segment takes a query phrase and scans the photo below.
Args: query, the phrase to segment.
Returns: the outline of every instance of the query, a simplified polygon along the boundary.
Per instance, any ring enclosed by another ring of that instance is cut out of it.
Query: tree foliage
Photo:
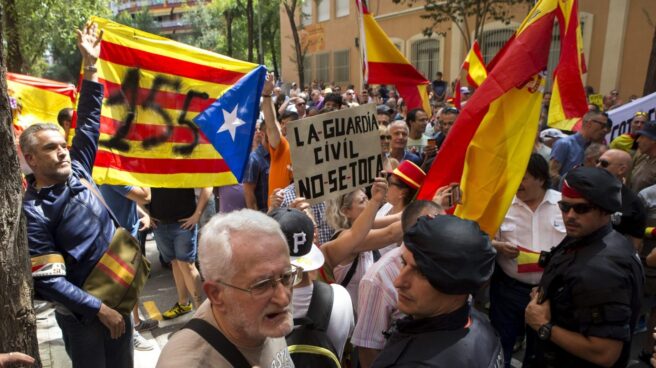
[[[514,5],[521,4],[532,4],[533,0],[451,0],[447,1],[439,0],[392,0],[396,3],[406,4],[409,6],[424,3],[425,9],[428,12],[420,17],[432,21],[431,25],[424,30],[424,34],[431,35],[439,24],[446,22],[451,22],[455,25],[465,41],[468,50],[475,39],[479,39],[483,33],[486,23],[493,21],[499,21],[509,24],[512,19],[511,9]]]
[[[128,26],[134,28],[150,33],[155,34],[159,34],[159,28],[154,18],[150,13],[148,7],[143,7],[137,13],[131,14],[126,11],[122,11],[112,18],[115,22],[123,24]]]
[[[44,76],[64,81],[76,81],[78,76],[80,63],[79,56],[75,44],[75,30],[85,23],[92,15],[103,16],[109,16],[108,0],[21,0],[15,2],[17,18],[15,23],[6,23],[5,35],[18,34],[17,42],[20,48],[23,60],[22,65],[15,71],[37,76]],[[4,5],[9,0],[2,0]]]
[[[250,48],[255,48],[255,42],[249,46],[249,29],[246,15],[247,7],[245,2],[237,0],[222,0],[213,2],[190,9],[184,16],[184,22],[191,24],[192,28],[191,33],[182,37],[179,41],[201,48],[243,60],[248,60]],[[280,44],[279,35],[279,2],[262,0],[260,5],[257,0],[253,2],[254,17],[257,18],[260,8],[262,12],[262,33],[265,64],[277,69],[277,62],[280,58],[280,52],[276,46]],[[251,37],[253,41],[258,37],[256,29]]]

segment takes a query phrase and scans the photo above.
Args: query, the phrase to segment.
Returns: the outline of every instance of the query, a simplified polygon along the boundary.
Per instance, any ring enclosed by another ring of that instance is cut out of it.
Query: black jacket
[[[450,314],[424,319],[417,320],[407,317],[397,322],[387,344],[374,363],[373,368],[392,367],[443,367],[494,368],[503,366],[503,354],[498,336],[485,316],[475,310],[471,310],[468,305]]]
[[[639,313],[644,279],[642,267],[631,243],[609,224],[582,238],[574,238],[566,237],[552,252],[540,283],[544,298],[550,301],[552,324],[583,335],[623,341],[622,354],[612,367],[625,367],[628,362],[632,335]],[[536,347],[536,355],[532,367],[596,367],[596,365],[578,358],[549,341],[539,341]]]

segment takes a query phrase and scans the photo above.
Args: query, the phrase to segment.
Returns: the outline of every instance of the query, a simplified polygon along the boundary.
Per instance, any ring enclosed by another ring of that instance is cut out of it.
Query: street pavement
[[[153,239],[146,242],[147,257],[151,263],[151,275],[143,290],[139,305],[142,318],[151,318],[159,320],[159,327],[149,332],[143,332],[142,336],[155,345],[152,351],[141,351],[135,350],[134,355],[135,368],[154,368],[162,348],[167,343],[169,335],[179,329],[192,317],[193,313],[189,313],[175,319],[166,321],[162,320],[161,313],[173,306],[178,299],[173,281],[172,271],[161,267],[158,257],[158,253]],[[44,368],[71,368],[71,363],[65,351],[61,331],[56,322],[53,308],[49,308],[37,314],[37,336],[39,343],[39,351]]]
[[[150,278],[143,290],[139,305],[142,318],[150,318],[159,320],[159,326],[154,330],[142,333],[143,337],[154,344],[154,349],[150,351],[134,351],[134,368],[152,368],[156,365],[161,349],[167,342],[170,335],[179,329],[192,317],[193,313],[189,313],[175,319],[166,321],[162,320],[161,313],[173,306],[177,300],[177,296],[171,271],[161,266],[154,240],[149,240],[146,244],[147,256],[152,266]],[[49,308],[37,315],[37,333],[40,354],[44,368],[71,368],[71,363],[65,351],[61,333],[54,316],[54,309]],[[634,336],[631,355],[634,359],[628,366],[636,368],[648,366],[635,360],[639,352],[642,342],[646,335],[645,331]],[[515,368],[521,367],[521,363],[524,353],[523,349],[513,355],[511,366]]]

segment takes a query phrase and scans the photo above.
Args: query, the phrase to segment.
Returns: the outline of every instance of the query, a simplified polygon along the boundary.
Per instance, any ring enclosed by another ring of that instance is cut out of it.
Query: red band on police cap
[[[563,184],[561,194],[562,192],[562,196],[570,198],[583,198],[582,194],[580,193],[575,189],[568,185],[566,178],[564,181],[563,179]]]

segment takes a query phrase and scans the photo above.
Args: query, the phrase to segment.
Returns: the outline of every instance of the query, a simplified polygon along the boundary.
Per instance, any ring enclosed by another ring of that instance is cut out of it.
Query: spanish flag
[[[519,253],[516,259],[518,268],[517,269],[517,273],[539,272],[543,272],[543,268],[539,266],[540,253],[524,247],[518,246]]]
[[[417,71],[414,67],[396,47],[376,21],[370,12],[364,0],[358,0],[357,4],[361,14],[360,29],[361,51],[362,55],[365,83],[376,84],[394,84],[400,95],[404,99],[409,110],[420,108],[427,112],[431,111],[427,90],[429,82],[422,74]]]
[[[175,188],[218,186],[236,184],[237,180],[224,160],[193,120],[210,106],[244,76],[255,69],[258,65],[234,59],[131,28],[102,18],[92,17],[91,21],[96,23],[104,32],[98,66],[100,82],[106,87],[102,110],[99,146],[94,168],[93,177],[97,184],[117,184]]]
[[[467,72],[467,79],[469,86],[476,88],[480,86],[487,77],[487,72],[481,52],[479,44],[477,40],[475,40],[470,51],[469,51],[461,68]]]
[[[15,100],[21,113],[14,122],[15,128],[20,131],[35,123],[52,123],[57,124],[57,116],[60,110],[66,108],[74,108],[76,97],[76,89],[74,85],[30,76],[12,73],[7,73],[7,86],[9,96]]]
[[[420,190],[418,198],[430,200],[438,188],[453,182],[460,183],[463,195],[461,204],[456,207],[455,216],[476,221],[487,234],[495,234],[510,205],[526,169],[537,132],[544,82],[541,72],[546,69],[554,21],[558,7],[558,0],[539,0],[523,22],[488,76],[465,106],[446,139]]]
[[[587,100],[581,75],[587,71],[584,57],[581,30],[578,14],[578,0],[561,0],[557,13],[561,38],[561,50],[559,62],[554,72],[554,81],[548,115],[547,124],[551,127],[566,130],[573,130],[574,126],[588,110]]]

